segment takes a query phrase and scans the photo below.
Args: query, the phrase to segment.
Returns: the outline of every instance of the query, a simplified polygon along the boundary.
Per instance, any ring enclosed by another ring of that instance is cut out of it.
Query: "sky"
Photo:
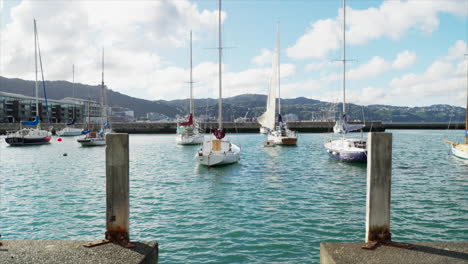
[[[105,83],[111,89],[134,97],[152,100],[167,100],[189,98],[189,33],[193,30],[193,68],[194,96],[198,98],[216,98],[218,94],[218,0],[96,0],[92,1],[70,0],[66,1],[44,0],[0,0],[0,76],[34,80],[34,51],[33,18],[37,23],[45,79],[72,81],[72,65],[75,65],[75,82],[95,85],[101,82],[101,51],[105,49]],[[400,106],[424,106],[439,104],[465,106],[467,93],[468,33],[468,0],[347,0],[346,5],[346,39],[347,67],[346,90],[347,102],[366,105],[373,104],[386,104]],[[332,102],[341,102],[343,77],[342,56],[343,13],[341,0],[223,0],[222,5],[223,76],[223,96],[227,97],[247,93],[267,94],[278,25],[280,30],[281,85],[281,98],[304,97]]]

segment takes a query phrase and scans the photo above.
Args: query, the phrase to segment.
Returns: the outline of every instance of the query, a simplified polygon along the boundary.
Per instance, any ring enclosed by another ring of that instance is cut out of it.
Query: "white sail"
[[[272,73],[270,79],[270,83],[266,111],[257,119],[260,125],[271,130],[275,130],[275,123],[276,101],[277,96],[278,98],[279,84],[279,77],[278,79],[279,71],[279,48],[278,50],[279,41],[277,40],[275,51],[273,55],[272,69]]]

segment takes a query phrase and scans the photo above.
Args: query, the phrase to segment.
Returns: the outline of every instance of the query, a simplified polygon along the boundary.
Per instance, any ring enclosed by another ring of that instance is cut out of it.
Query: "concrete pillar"
[[[112,242],[116,242],[124,246],[129,246],[129,236],[128,232],[129,228],[129,138],[128,134],[120,133],[111,133],[106,135],[106,239]]]
[[[372,241],[391,241],[390,228],[390,212],[391,190],[392,153],[392,133],[368,133],[367,148],[368,152],[367,157],[368,161],[367,168],[367,189],[366,212],[366,243]]]

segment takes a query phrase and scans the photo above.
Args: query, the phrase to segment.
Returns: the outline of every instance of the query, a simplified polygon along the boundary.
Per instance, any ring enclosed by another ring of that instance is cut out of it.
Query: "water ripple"
[[[366,177],[366,166],[344,164],[328,158],[322,147],[326,134],[300,134],[299,146],[290,148],[264,148],[260,145],[264,139],[260,134],[232,136],[233,141],[242,145],[242,158],[240,164],[219,168],[199,167],[193,157],[197,147],[175,146],[173,135],[130,135],[131,203],[130,233],[133,240],[157,240],[160,244],[160,262],[168,263],[319,263],[319,242],[344,242],[364,240]],[[0,232],[5,239],[48,239],[93,240],[102,238],[105,230],[105,179],[104,148],[82,148],[70,137],[60,143],[30,148],[11,148],[0,142]],[[392,194],[392,235],[397,241],[451,241],[468,239],[466,227],[468,211],[468,163],[447,155],[447,148],[442,142],[443,137],[454,141],[460,131],[392,131],[394,135]]]

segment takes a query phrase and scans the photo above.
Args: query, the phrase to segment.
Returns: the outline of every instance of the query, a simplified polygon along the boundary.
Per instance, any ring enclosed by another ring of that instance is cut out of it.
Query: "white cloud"
[[[396,58],[392,63],[387,62],[382,57],[376,56],[372,57],[368,62],[359,66],[355,68],[349,69],[346,74],[348,80],[357,80],[370,79],[376,77],[385,73],[392,69],[400,70],[406,68],[411,65],[416,61],[416,54],[408,51],[404,51],[396,55],[398,56]],[[340,80],[342,78],[342,74],[337,73],[327,74],[320,79],[327,82]]]
[[[377,87],[367,87],[359,91],[348,93],[350,101],[357,103],[366,105],[371,104],[387,104],[405,106],[414,106],[432,104],[448,104],[452,105],[465,106],[466,102],[466,62],[461,61],[456,65],[438,60],[436,60],[422,74],[408,74],[392,79],[387,88]]]
[[[426,97],[431,96],[446,96],[453,93],[458,95],[463,94],[466,75],[457,72],[457,66],[452,64],[436,60],[428,67],[424,73],[420,74],[406,74],[398,78],[394,78],[390,83],[393,92],[401,95]]]
[[[382,58],[378,56],[374,56],[369,62],[358,67],[354,69],[350,69],[347,73],[349,81],[350,80],[360,80],[369,78],[377,76],[387,71],[390,67],[389,63],[387,62]]]
[[[397,58],[393,61],[392,66],[394,68],[400,70],[406,68],[411,65],[415,63],[416,61],[417,56],[416,55],[414,52],[407,51],[403,51],[397,55]]]
[[[454,45],[449,48],[449,51],[447,56],[443,58],[446,60],[459,60],[463,58],[464,58],[465,54],[468,54],[468,45],[465,41],[461,40],[458,40]]]
[[[271,74],[271,67],[265,68],[259,68],[249,69],[244,71],[238,72],[229,72],[224,74],[224,82],[223,91],[226,96],[232,96],[240,94],[249,93],[253,93],[266,94],[269,86],[269,81]],[[283,83],[296,73],[296,69],[295,65],[291,64],[281,64],[281,82]],[[284,94],[285,96],[288,94]]]
[[[409,0],[407,1],[385,1],[377,8],[369,8],[365,10],[357,10],[347,7],[347,44],[353,45],[362,45],[379,38],[384,37],[397,40],[404,36],[410,30],[415,29],[427,34],[431,33],[439,26],[439,15],[442,13],[448,13],[463,16],[467,16],[465,1],[455,0],[447,0],[443,1],[435,0],[429,1]],[[304,35],[299,38],[293,46],[287,49],[288,56],[295,59],[316,58],[324,58],[330,52],[339,48],[339,44],[342,39],[342,21],[342,11],[340,10],[337,18],[333,19],[319,20],[311,24]]]
[[[350,102],[364,105],[375,104],[384,104],[404,106],[417,106],[433,104],[445,104],[456,105],[464,107],[466,103],[466,77],[468,64],[461,54],[460,41],[457,41],[453,46],[449,48],[445,57],[440,57],[427,66],[426,70],[421,73],[406,73],[398,77],[391,79],[387,87],[382,87],[367,86],[360,88],[350,85],[352,88],[347,90],[347,101]],[[363,65],[349,71],[348,72],[349,79],[357,80],[376,76],[386,71],[383,70],[398,69],[404,65],[408,66],[417,57],[411,52],[405,51],[398,54],[396,59],[390,64],[379,57],[373,57],[370,61]],[[333,101],[342,96],[340,91],[322,91],[316,98],[327,101]],[[322,77],[321,81],[326,83],[332,81],[341,80],[342,76],[338,72]],[[451,57],[455,60],[446,60]],[[450,56],[455,54],[459,54],[457,56]]]
[[[323,86],[321,82],[317,80],[311,79],[300,82],[294,82],[286,83],[281,86],[281,96],[284,98],[308,97],[312,98],[316,98],[317,95],[319,90],[323,88]]]
[[[223,65],[223,97],[228,97],[248,93],[253,93],[264,94],[268,91],[269,80],[271,73],[270,67],[248,69],[240,72],[232,72],[227,69],[226,65]],[[177,99],[184,98],[188,98],[189,94],[188,85],[184,76],[189,76],[188,70],[176,67],[170,67],[157,71],[154,75],[152,82],[154,88],[148,91],[151,98]],[[195,66],[193,70],[194,82],[194,96],[197,98],[204,98],[208,97],[215,98],[218,96],[218,64],[213,62],[205,62]],[[294,64],[281,64],[281,75],[282,81],[286,81],[297,72]]]
[[[11,20],[0,33],[2,37],[2,57],[0,62],[3,76],[27,79],[34,79],[34,43],[32,17],[38,20],[38,30],[46,79],[53,80],[62,79],[71,80],[71,65],[75,63],[76,73],[76,81],[88,83],[100,83],[100,55],[102,46],[106,51],[106,83],[111,89],[142,98],[152,98],[156,77],[167,78],[161,75],[162,72],[174,73],[175,69],[168,67],[162,58],[163,51],[176,47],[186,48],[188,41],[188,32],[193,29],[195,40],[216,34],[217,25],[217,10],[200,10],[197,5],[185,0],[176,1],[44,1],[23,1],[11,9]],[[226,19],[226,14],[222,12],[222,19]],[[160,91],[168,87],[156,87]]]
[[[310,63],[305,66],[306,71],[312,71],[321,70],[325,68],[331,67],[335,67],[339,65],[338,62],[326,61],[321,61],[319,62],[314,62]]]
[[[299,38],[293,46],[287,49],[287,55],[292,58],[296,59],[313,58],[323,58],[332,50],[339,49],[339,40],[340,24],[335,20],[327,19],[325,20],[320,20],[312,24],[305,34]]]
[[[262,49],[261,52],[261,54],[255,57],[251,60],[251,62],[257,65],[262,66],[267,64],[271,64],[272,62],[273,53],[270,50],[266,49]]]

